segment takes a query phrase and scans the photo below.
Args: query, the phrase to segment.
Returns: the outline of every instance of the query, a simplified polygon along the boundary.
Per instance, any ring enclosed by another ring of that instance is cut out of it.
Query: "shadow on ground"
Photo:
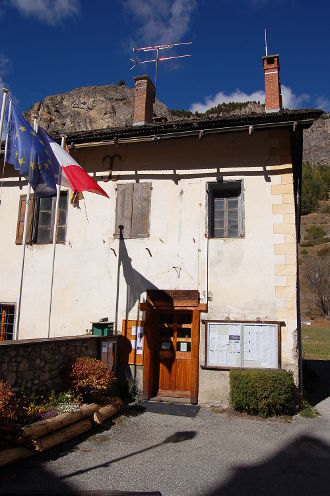
[[[194,431],[179,431],[166,438],[161,442],[117,458],[110,458],[103,463],[69,473],[65,475],[57,477],[43,466],[45,462],[56,459],[73,450],[76,444],[82,441],[82,437],[61,447],[54,449],[49,453],[14,464],[3,468],[0,472],[1,483],[0,494],[14,494],[18,495],[33,494],[42,495],[46,494],[51,496],[56,495],[102,495],[113,496],[120,495],[124,496],[139,495],[161,496],[160,492],[124,492],[116,491],[111,488],[107,491],[84,491],[71,487],[66,480],[87,473],[110,466],[121,461],[170,443],[179,443],[188,441],[194,438],[198,433]]]
[[[309,436],[301,436],[268,460],[260,465],[235,467],[231,478],[225,484],[221,484],[205,494],[205,496],[259,496],[263,495],[272,496],[284,495],[297,496],[313,496],[317,494],[329,494],[330,446],[316,438]]]
[[[322,360],[303,360],[303,381],[305,398],[314,406],[318,403],[327,398],[330,397],[330,361]]]

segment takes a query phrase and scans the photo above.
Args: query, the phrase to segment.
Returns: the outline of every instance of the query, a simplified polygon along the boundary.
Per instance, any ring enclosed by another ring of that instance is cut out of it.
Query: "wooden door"
[[[190,397],[191,391],[191,366],[192,324],[192,311],[176,311],[161,311],[159,322],[159,383],[158,394],[163,396]]]

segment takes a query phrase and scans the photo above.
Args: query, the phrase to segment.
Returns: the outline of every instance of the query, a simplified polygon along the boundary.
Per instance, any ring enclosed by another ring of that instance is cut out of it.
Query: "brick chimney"
[[[153,112],[153,106],[155,99],[155,87],[153,83],[150,78],[146,75],[134,77],[135,83],[135,93],[134,112],[133,125],[135,126],[144,125],[152,122]]]
[[[263,65],[265,77],[265,108],[266,112],[276,112],[282,110],[282,98],[280,81],[279,74],[279,55],[268,55],[263,57]]]

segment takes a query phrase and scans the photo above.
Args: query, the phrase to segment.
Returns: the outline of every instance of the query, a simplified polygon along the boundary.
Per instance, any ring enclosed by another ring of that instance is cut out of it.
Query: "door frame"
[[[160,310],[171,311],[181,310],[192,311],[191,344],[191,379],[190,402],[197,405],[198,401],[199,373],[199,354],[200,332],[200,312],[207,312],[208,308],[207,304],[200,304],[198,292],[193,291],[197,298],[194,297],[187,301],[187,295],[188,291],[185,291],[182,300],[176,291],[176,297],[172,299],[172,302],[150,298],[147,291],[147,301],[139,305],[140,310],[145,312],[144,331],[144,347],[143,370],[143,399],[149,399],[157,394],[158,386],[158,370],[159,332],[155,332],[155,328],[158,331]],[[163,291],[168,295],[169,291]]]

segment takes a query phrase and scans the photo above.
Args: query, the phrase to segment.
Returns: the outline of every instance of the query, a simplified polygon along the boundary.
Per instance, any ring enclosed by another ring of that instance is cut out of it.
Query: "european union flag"
[[[56,194],[56,186],[59,176],[59,166],[39,136],[32,127],[16,110],[12,104],[9,125],[9,129],[7,149],[6,162],[13,165],[15,169],[19,171],[22,176],[26,178],[33,188],[36,195],[40,197],[49,196]]]

